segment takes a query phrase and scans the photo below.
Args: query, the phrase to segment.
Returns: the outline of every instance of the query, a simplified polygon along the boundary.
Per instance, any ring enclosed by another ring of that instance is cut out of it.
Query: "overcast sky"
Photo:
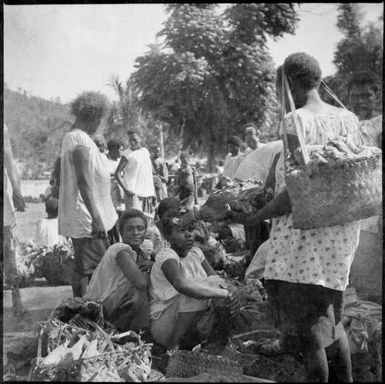
[[[46,5],[4,6],[4,80],[11,89],[22,88],[37,96],[49,99],[58,96],[66,103],[85,90],[98,90],[113,98],[113,92],[107,84],[112,74],[117,74],[125,81],[133,70],[135,58],[146,52],[148,44],[155,43],[156,33],[160,31],[166,18],[165,7],[161,4],[127,4],[93,5]],[[343,37],[336,28],[336,3],[308,3],[300,5],[299,14],[301,19],[295,35],[287,35],[275,42],[269,41],[270,52],[276,65],[280,65],[288,54],[298,51],[304,51],[319,59],[324,76],[334,73],[333,56],[336,44]],[[375,21],[383,13],[383,3],[361,3],[361,8],[364,13],[366,21]]]

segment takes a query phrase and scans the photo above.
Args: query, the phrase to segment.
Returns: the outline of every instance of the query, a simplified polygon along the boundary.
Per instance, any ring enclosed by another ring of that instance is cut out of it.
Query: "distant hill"
[[[42,98],[28,95],[20,92],[4,88],[4,121],[7,125],[9,130],[13,147],[14,157],[23,164],[21,178],[41,178],[44,171],[51,171],[55,160],[58,156],[60,152],[61,141],[65,133],[69,131],[72,121],[69,105],[46,100]]]

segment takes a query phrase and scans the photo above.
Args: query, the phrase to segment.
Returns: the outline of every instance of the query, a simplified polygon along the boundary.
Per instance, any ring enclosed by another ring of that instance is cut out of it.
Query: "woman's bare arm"
[[[128,162],[127,158],[123,155],[122,155],[119,163],[114,175],[118,183],[121,187],[125,193],[130,194],[130,190],[129,192],[123,182],[122,176],[121,174]]]
[[[229,291],[223,288],[217,288],[208,286],[193,280],[187,280],[184,276],[176,260],[170,259],[164,262],[161,268],[165,276],[172,286],[179,292],[187,296],[196,298],[200,299],[207,298],[222,298],[229,297]]]
[[[116,261],[119,267],[123,273],[133,286],[139,290],[143,291],[147,289],[149,281],[148,274],[141,272],[136,264],[133,260],[129,252],[125,250],[121,251],[116,257]]]

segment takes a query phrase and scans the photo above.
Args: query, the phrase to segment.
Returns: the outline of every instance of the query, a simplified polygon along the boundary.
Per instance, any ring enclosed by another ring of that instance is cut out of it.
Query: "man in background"
[[[230,136],[227,141],[228,149],[229,153],[227,155],[225,159],[223,173],[223,177],[229,178],[233,180],[237,169],[242,160],[243,160],[244,156],[240,151],[241,139],[237,136]]]
[[[152,149],[152,154],[153,176],[154,184],[156,195],[157,201],[158,203],[162,200],[168,196],[167,190],[168,174],[168,170],[166,165],[164,161],[161,157],[160,147],[154,146]]]
[[[253,151],[258,148],[260,148],[264,146],[266,144],[260,143],[259,136],[260,136],[260,132],[257,128],[253,123],[248,123],[243,126],[242,129],[244,131],[245,135],[245,141],[247,145],[247,149],[245,150],[244,155],[245,157]]]
[[[379,215],[361,221],[361,229],[359,241],[359,245],[356,251],[350,274],[350,284],[356,288],[361,299],[376,301],[381,303],[382,295],[382,257],[383,249],[382,228],[383,216]],[[361,145],[368,146],[375,146],[382,149],[382,115],[376,115],[376,108],[378,92],[376,84],[375,77],[368,71],[362,71],[353,75],[349,85],[349,94],[351,107],[360,120],[360,137]]]
[[[351,107],[354,112],[358,117],[360,121],[361,145],[375,146],[382,149],[382,118],[381,114],[376,114],[377,96],[380,94],[376,83],[375,76],[368,71],[361,71],[354,74],[349,83],[349,99]]]

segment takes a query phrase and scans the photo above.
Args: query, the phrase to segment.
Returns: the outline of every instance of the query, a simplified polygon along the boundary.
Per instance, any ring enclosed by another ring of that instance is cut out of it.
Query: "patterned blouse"
[[[305,230],[293,229],[292,213],[272,219],[272,227],[266,263],[265,274],[265,279],[281,280],[295,283],[314,284],[341,291],[345,290],[348,284],[350,269],[359,240],[360,225],[358,221],[341,225]],[[306,145],[325,144],[330,140],[343,135],[357,144],[359,124],[357,117],[351,112],[343,110],[337,114],[313,114],[306,110],[298,109],[297,115],[305,137]],[[283,154],[282,152],[276,168],[276,195],[286,189],[284,170]],[[288,113],[285,118],[288,133],[296,135],[292,114]]]

